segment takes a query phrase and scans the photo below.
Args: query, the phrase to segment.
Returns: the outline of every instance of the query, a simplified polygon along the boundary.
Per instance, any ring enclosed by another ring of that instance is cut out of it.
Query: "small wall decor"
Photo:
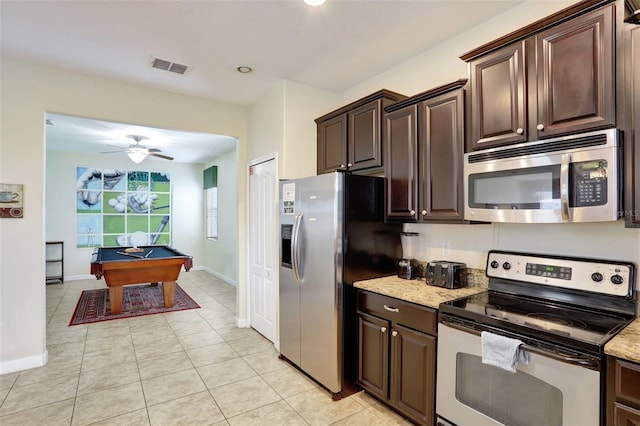
[[[77,167],[76,182],[77,248],[108,246],[139,246],[157,244],[170,245],[170,214],[171,208],[170,177],[168,173]]]
[[[0,183],[0,218],[23,218],[23,184],[8,184]]]

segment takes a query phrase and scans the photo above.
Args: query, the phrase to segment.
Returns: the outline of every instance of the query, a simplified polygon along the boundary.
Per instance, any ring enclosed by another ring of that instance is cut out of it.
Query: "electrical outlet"
[[[443,242],[442,245],[442,257],[446,258],[450,256],[450,243],[448,242]]]

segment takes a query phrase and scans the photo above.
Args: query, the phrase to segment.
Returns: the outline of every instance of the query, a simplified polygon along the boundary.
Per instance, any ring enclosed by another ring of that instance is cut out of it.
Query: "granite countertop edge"
[[[440,287],[428,286],[424,280],[417,279],[411,280],[402,279],[395,276],[390,276],[354,282],[354,287],[398,299],[414,303],[434,309],[438,309],[440,303],[468,296],[486,291],[486,287],[480,286],[474,286],[455,289],[448,289]]]
[[[637,318],[625,328],[605,344],[605,354],[636,363],[640,363],[640,318]]]

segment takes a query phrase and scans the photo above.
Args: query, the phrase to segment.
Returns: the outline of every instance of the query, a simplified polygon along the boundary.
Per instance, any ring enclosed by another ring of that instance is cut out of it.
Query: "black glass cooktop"
[[[601,346],[631,320],[626,316],[592,310],[587,310],[569,305],[557,304],[542,300],[490,291],[465,298],[443,303],[440,307],[441,312],[473,320],[480,323],[485,323],[529,334],[536,337],[543,336],[559,339],[565,342],[575,340]]]

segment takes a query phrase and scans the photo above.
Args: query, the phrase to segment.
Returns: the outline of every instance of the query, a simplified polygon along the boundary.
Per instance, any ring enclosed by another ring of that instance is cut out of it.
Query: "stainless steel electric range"
[[[441,304],[438,333],[438,355],[436,407],[439,425],[471,425],[572,426],[604,425],[605,343],[633,320],[636,310],[635,291],[635,265],[629,262],[522,253],[493,250],[489,252],[486,271],[490,283],[487,292]],[[530,364],[519,364],[515,373],[482,363],[481,331],[521,340],[523,350],[529,353]]]

